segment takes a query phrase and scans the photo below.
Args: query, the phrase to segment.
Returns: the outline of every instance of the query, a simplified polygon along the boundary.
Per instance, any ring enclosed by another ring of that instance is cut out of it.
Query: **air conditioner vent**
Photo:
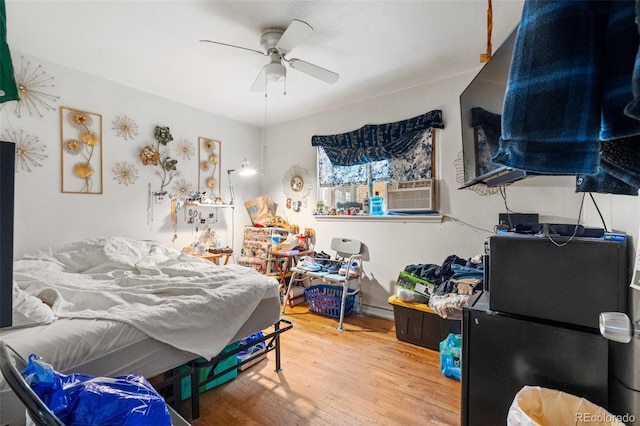
[[[434,179],[426,179],[424,180],[419,180],[399,182],[388,182],[386,188],[387,202],[387,206],[386,210],[390,212],[431,212],[435,211],[435,202]]]

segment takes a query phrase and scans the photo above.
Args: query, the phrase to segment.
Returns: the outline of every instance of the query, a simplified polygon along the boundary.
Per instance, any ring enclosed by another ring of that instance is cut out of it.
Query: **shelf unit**
[[[241,265],[251,267],[263,274],[276,274],[277,272],[274,267],[272,257],[270,254],[272,250],[272,237],[279,236],[282,242],[287,238],[289,231],[281,228],[262,228],[247,226],[244,230],[243,244],[241,249],[239,261]]]

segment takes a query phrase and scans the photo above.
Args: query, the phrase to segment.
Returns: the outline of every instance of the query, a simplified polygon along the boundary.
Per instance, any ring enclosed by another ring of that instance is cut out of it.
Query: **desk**
[[[227,265],[231,256],[233,255],[233,252],[229,253],[211,253],[199,254],[195,256],[197,257],[208,260],[218,265],[219,265],[220,258],[224,256],[225,257],[224,261],[224,265]]]

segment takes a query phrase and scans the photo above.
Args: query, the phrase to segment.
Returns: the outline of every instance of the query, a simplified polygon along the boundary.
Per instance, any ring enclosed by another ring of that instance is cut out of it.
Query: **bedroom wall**
[[[284,207],[286,200],[282,185],[283,176],[292,165],[298,165],[306,169],[314,177],[312,194],[299,213],[282,207],[279,212],[301,228],[310,227],[317,231],[317,249],[329,251],[331,237],[341,236],[359,239],[366,245],[369,259],[364,266],[365,276],[363,300],[369,312],[392,318],[392,313],[386,299],[393,293],[395,281],[399,273],[406,265],[418,263],[441,264],[450,253],[466,258],[483,253],[483,241],[492,234],[500,213],[506,212],[505,202],[500,194],[480,195],[471,189],[459,190],[460,185],[456,180],[458,172],[454,164],[461,150],[461,135],[459,95],[476,73],[472,72],[441,81],[432,82],[407,90],[303,119],[269,127],[266,136],[269,149],[269,176],[263,180],[263,192],[271,195]],[[315,150],[310,143],[313,134],[334,134],[356,129],[363,125],[396,121],[413,117],[435,109],[442,109],[445,129],[436,131],[436,170],[439,212],[444,216],[441,223],[416,223],[359,221],[350,219],[317,220],[310,213],[316,203]],[[506,188],[506,198],[509,209],[514,212],[539,213],[542,221],[553,223],[576,223],[582,196],[575,193],[575,179],[570,177],[534,177],[514,184]],[[608,228],[627,233],[636,242],[640,202],[637,197],[594,194]],[[602,227],[600,218],[587,194],[581,223],[587,226]]]
[[[263,194],[273,196],[280,205],[278,213],[302,228],[313,227],[318,233],[317,249],[328,251],[331,237],[344,236],[359,239],[365,243],[369,260],[365,264],[364,300],[367,312],[391,318],[392,312],[387,302],[398,274],[406,265],[416,263],[440,263],[451,253],[465,258],[482,253],[484,240],[491,235],[499,213],[507,211],[501,194],[480,195],[472,190],[459,190],[454,163],[461,150],[459,95],[476,73],[471,72],[302,119],[268,127],[264,135],[268,148],[268,174],[245,179],[233,174],[233,182],[237,201]],[[37,137],[47,157],[30,172],[18,169],[16,183],[15,257],[59,243],[94,236],[113,235],[156,240],[179,249],[192,242],[195,235],[191,226],[185,223],[183,212],[178,212],[177,240],[172,242],[173,231],[167,201],[153,205],[153,224],[147,222],[147,195],[149,182],[154,189],[160,184],[152,169],[143,167],[138,158],[138,151],[153,139],[155,125],[170,126],[175,141],[186,138],[195,145],[198,136],[222,140],[222,196],[229,199],[225,170],[238,166],[245,156],[255,165],[261,164],[262,133],[260,129],[199,110],[36,58],[25,55],[25,59],[42,66],[54,79],[53,93],[59,96],[53,111],[43,110],[43,117],[24,113],[22,118],[15,117],[13,101],[0,106],[0,134],[15,130]],[[315,151],[310,144],[311,135],[337,133],[355,129],[365,124],[390,122],[415,116],[434,109],[442,109],[446,129],[436,131],[436,170],[439,210],[444,219],[437,223],[367,222],[337,220],[319,221],[310,214],[316,202]],[[60,192],[60,128],[59,105],[103,114],[103,194],[69,194]],[[582,195],[574,193],[574,180],[569,177],[535,177],[509,186],[506,191],[508,208],[516,212],[539,212],[543,221],[575,223]],[[596,195],[596,199],[609,228],[628,233],[636,243],[640,205],[639,197]],[[292,165],[304,166],[313,178],[311,196],[299,213],[287,208],[282,185],[283,176]],[[139,127],[139,135],[127,142],[116,136],[111,123],[119,114],[134,118]],[[121,160],[137,166],[139,179],[126,187],[114,180],[111,168]],[[178,168],[186,181],[196,186],[198,166],[196,154],[189,161],[179,157]],[[250,222],[242,204],[235,211],[235,248],[240,246],[243,227]],[[582,223],[589,226],[601,226],[599,217],[587,196]],[[224,232],[230,216],[220,213],[220,221],[214,227],[230,245],[230,235]],[[14,62],[18,62],[22,52],[14,51]]]
[[[13,50],[13,60],[16,67],[20,66],[22,55],[34,70],[39,65],[52,79],[43,90],[60,98],[51,103],[53,110],[40,107],[42,117],[32,109],[32,115],[24,107],[20,119],[15,113],[16,101],[0,105],[0,133],[5,138],[14,131],[32,141],[37,137],[36,146],[44,146],[42,167],[32,167],[31,173],[18,165],[16,176],[15,225],[15,258],[33,250],[46,248],[55,244],[95,236],[118,235],[134,238],[156,240],[179,249],[192,242],[194,237],[193,227],[185,223],[183,211],[178,212],[177,241],[171,242],[174,231],[170,216],[170,201],[152,203],[154,221],[147,223],[148,184],[154,192],[160,188],[160,179],[155,174],[155,167],[142,165],[137,153],[147,144],[156,143],[153,134],[156,125],[169,126],[174,140],[167,145],[178,160],[177,168],[186,182],[197,188],[198,172],[197,140],[199,136],[221,141],[222,197],[228,201],[227,169],[238,167],[245,156],[255,164],[261,161],[260,141],[260,129],[127,87]],[[103,194],[74,194],[61,192],[60,106],[82,110],[102,115],[102,144]],[[113,128],[113,120],[121,114],[134,119],[138,127],[138,135],[128,141],[118,136]],[[136,167],[139,178],[132,184],[124,185],[115,180],[112,170],[115,163],[124,161]],[[258,178],[241,179],[234,174],[234,189],[238,198],[257,196]],[[230,237],[225,231],[226,224],[230,222],[231,214],[220,212],[218,223],[213,226],[222,235],[224,245],[231,244]],[[188,160],[176,153],[177,143],[185,138],[192,144],[194,155]],[[240,228],[249,223],[247,214],[236,214],[236,224]],[[173,188],[176,178],[168,187]]]

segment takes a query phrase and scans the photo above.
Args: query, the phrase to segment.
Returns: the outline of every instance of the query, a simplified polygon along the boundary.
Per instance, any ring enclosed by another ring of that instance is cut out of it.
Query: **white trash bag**
[[[605,425],[624,426],[619,417],[610,413],[603,408],[590,402],[586,399],[569,394],[561,391],[534,386],[525,386],[516,394],[508,413],[507,426],[549,426],[578,425],[601,426]]]

